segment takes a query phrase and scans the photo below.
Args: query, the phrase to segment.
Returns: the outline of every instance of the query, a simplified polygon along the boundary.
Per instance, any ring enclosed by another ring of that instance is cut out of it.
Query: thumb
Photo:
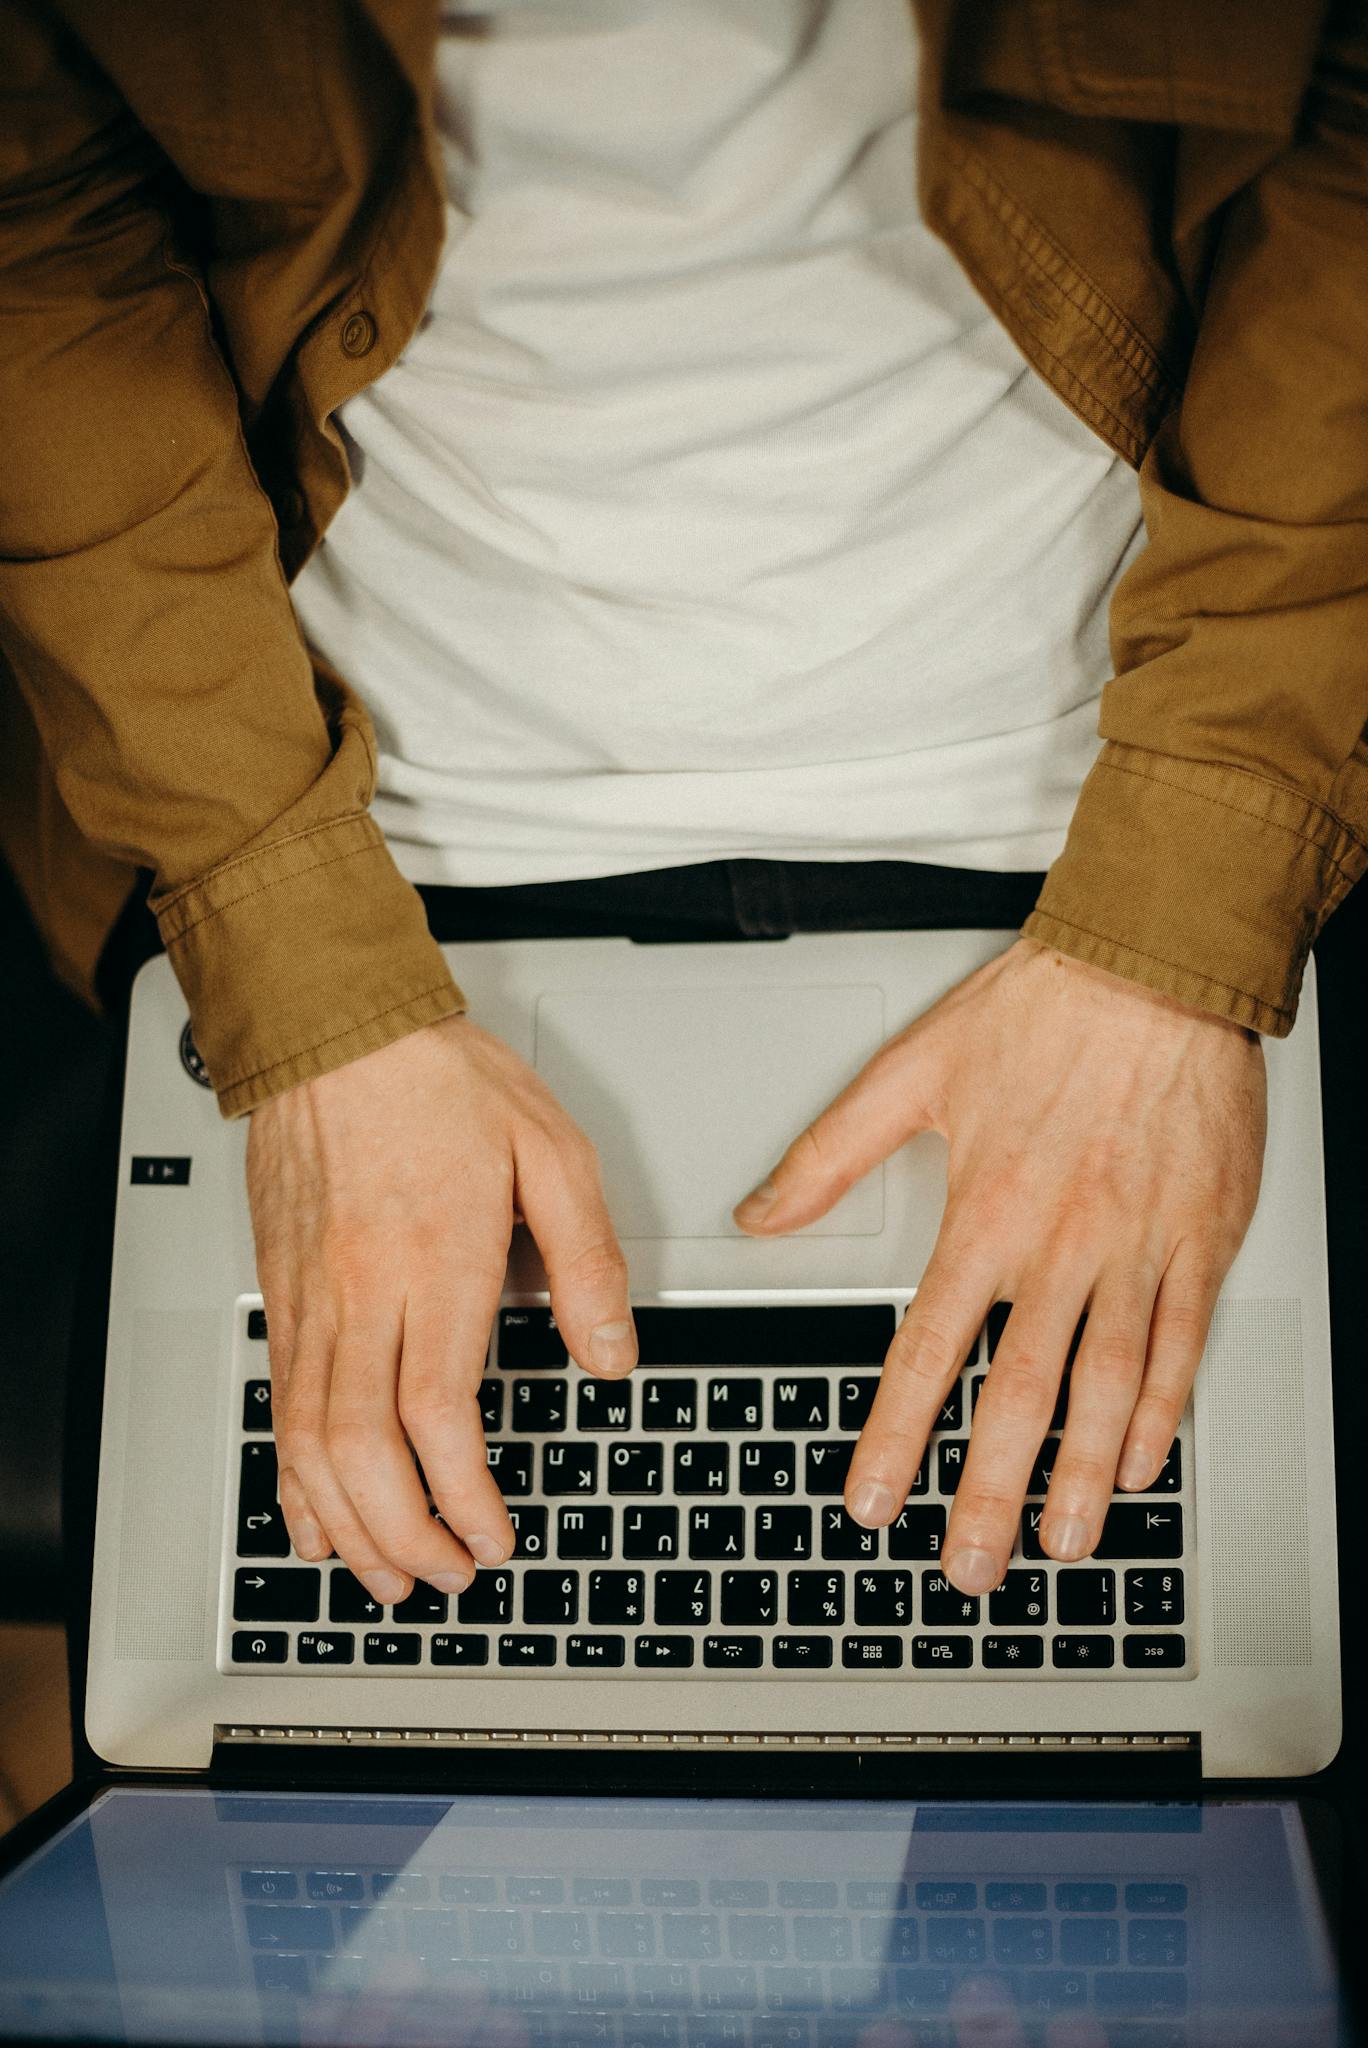
[[[732,1211],[738,1227],[749,1234],[766,1235],[796,1230],[824,1215],[858,1180],[915,1134],[933,1126],[932,1096],[937,1075],[928,1037],[908,1032],[884,1045],[836,1098],[792,1142],[767,1179]]]

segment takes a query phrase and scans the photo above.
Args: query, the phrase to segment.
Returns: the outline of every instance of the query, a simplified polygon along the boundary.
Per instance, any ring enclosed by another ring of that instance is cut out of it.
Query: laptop
[[[377,1608],[338,1561],[309,1565],[291,1555],[275,1494],[268,1345],[244,1187],[245,1122],[223,1123],[192,1044],[183,999],[164,957],[143,966],[132,998],[108,1335],[85,1727],[96,1755],[125,1771],[191,1770],[392,1752],[506,1757],[531,1751],[782,1754],[799,1775],[818,1754],[1109,1756],[1121,1773],[1152,1764],[1213,1780],[1308,1775],[1331,1761],[1341,1740],[1333,1441],[1314,967],[1291,1036],[1268,1043],[1269,1131],[1262,1195],[1216,1311],[1193,1402],[1154,1488],[1115,1500],[1097,1554],[1071,1567],[1042,1556],[1037,1525],[1063,1410],[1042,1445],[1011,1569],[994,1594],[968,1600],[938,1570],[940,1541],[1006,1304],[996,1309],[946,1402],[904,1514],[887,1532],[859,1529],[840,1504],[846,1467],[888,1343],[932,1250],[944,1201],[944,1145],[919,1136],[801,1233],[757,1242],[735,1229],[730,1207],[885,1039],[1012,940],[1009,932],[802,934],[774,943],[659,945],[581,939],[463,944],[450,954],[474,1016],[530,1061],[599,1148],[609,1206],[628,1260],[642,1362],[627,1382],[596,1383],[567,1363],[533,1245],[517,1231],[481,1394],[490,1459],[519,1531],[517,1554],[453,1601],[421,1585],[398,1610]]]

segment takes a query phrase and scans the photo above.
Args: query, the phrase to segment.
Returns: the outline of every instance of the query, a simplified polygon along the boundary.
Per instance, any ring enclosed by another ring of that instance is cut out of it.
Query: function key
[[[247,1382],[244,1389],[244,1395],[242,1427],[245,1432],[269,1432],[272,1428],[271,1382],[267,1379],[254,1379]]]
[[[1141,1558],[1179,1558],[1183,1552],[1183,1510],[1177,1503],[1162,1502],[1123,1501],[1114,1503],[1108,1510],[1094,1554],[1099,1558],[1116,1559]]]
[[[641,1905],[647,1908],[674,1910],[694,1910],[701,1904],[701,1888],[697,1880],[678,1878],[642,1878],[640,1885]]]
[[[847,1670],[887,1670],[901,1668],[904,1658],[902,1638],[892,1635],[845,1636],[842,1641],[842,1663]]]
[[[484,1906],[496,1903],[497,1889],[495,1879],[488,1874],[444,1873],[439,1877],[439,1894],[443,1903],[450,1905]]]
[[[771,1640],[771,1662],[776,1669],[829,1669],[833,1661],[833,1645],[830,1637],[813,1635],[784,1635],[775,1635]]]
[[[935,1637],[919,1635],[912,1638],[912,1665],[924,1669],[966,1669],[973,1664],[973,1639],[967,1636],[953,1636]]]
[[[1041,1637],[985,1635],[981,1642],[981,1660],[985,1668],[1012,1670],[1042,1668],[1044,1659],[1044,1645]]]
[[[263,1308],[255,1308],[248,1311],[247,1326],[247,1336],[250,1341],[266,1341],[268,1334],[266,1316]]]
[[[630,1879],[601,1877],[575,1878],[573,1890],[574,1903],[581,1907],[610,1908],[630,1905],[632,1901],[632,1887]]]
[[[1101,1882],[1056,1883],[1054,1902],[1056,1912],[1072,1914],[1092,1913],[1111,1914],[1117,1910],[1117,1889],[1114,1884]]]
[[[769,1906],[769,1886],[766,1881],[754,1879],[731,1879],[713,1878],[709,1885],[709,1903],[714,1906],[736,1910],[758,1910]]]
[[[846,1889],[846,1905],[853,1910],[868,1912],[903,1912],[908,1903],[908,1889],[905,1882],[892,1880],[850,1881]]]
[[[564,1341],[556,1326],[551,1311],[546,1308],[510,1309],[501,1310],[498,1317],[498,1363],[502,1368],[512,1370],[562,1370],[569,1364]]]
[[[358,1901],[364,1897],[364,1880],[358,1872],[315,1870],[307,1873],[306,1886],[309,1898],[321,1902]]]
[[[634,1651],[635,1664],[639,1668],[677,1669],[691,1667],[694,1661],[695,1647],[691,1637],[679,1635],[640,1635],[635,1638]]]
[[[1182,1668],[1186,1661],[1186,1644],[1183,1635],[1166,1633],[1153,1635],[1127,1635],[1123,1642],[1123,1663],[1128,1669]]]
[[[625,1640],[620,1634],[595,1633],[591,1635],[571,1634],[566,1641],[566,1665],[578,1667],[621,1667],[625,1662]]]
[[[501,1635],[498,1644],[498,1661],[501,1666],[515,1668],[552,1666],[556,1661],[556,1637],[545,1634],[517,1635]]]
[[[1052,1645],[1052,1660],[1056,1669],[1094,1669],[1111,1668],[1115,1660],[1115,1644],[1110,1636],[1093,1635],[1089,1636],[1055,1636]]]
[[[1184,1621],[1184,1576],[1182,1570],[1145,1569],[1126,1572],[1124,1583],[1124,1619],[1131,1624],[1146,1624],[1163,1627],[1176,1626]]]
[[[826,1430],[829,1426],[829,1387],[826,1379],[802,1378],[775,1382],[773,1394],[773,1423],[776,1430],[795,1432],[817,1429]]]
[[[652,1378],[644,1381],[641,1402],[641,1424],[644,1430],[679,1431],[694,1431],[697,1426],[698,1404],[697,1381],[690,1379]]]
[[[622,1431],[630,1427],[632,1400],[631,1384],[608,1382],[587,1378],[580,1381],[577,1390],[576,1425],[580,1431]]]
[[[281,1664],[287,1660],[289,1648],[289,1636],[282,1631],[261,1631],[243,1630],[234,1632],[231,1639],[230,1654],[233,1662],[243,1664]]]
[[[1125,1902],[1127,1911],[1133,1913],[1179,1914],[1187,1911],[1188,1893],[1185,1883],[1139,1882],[1126,1885]]]
[[[988,1911],[1015,1914],[1041,1914],[1048,1910],[1047,1887],[1042,1883],[1020,1882],[987,1883],[985,1890],[985,1905]]]
[[[434,1634],[430,1647],[430,1658],[433,1666],[486,1666],[489,1658],[489,1639],[480,1633],[459,1632]]]
[[[382,1870],[372,1873],[371,1888],[374,1897],[409,1902],[423,1902],[430,1896],[430,1880],[425,1874],[408,1870]]]
[[[410,1666],[420,1663],[422,1639],[418,1634],[367,1633],[363,1639],[363,1659],[365,1663],[373,1665]]]
[[[333,1665],[350,1665],[354,1660],[355,1643],[351,1633],[333,1632],[300,1632],[297,1643],[297,1657],[300,1664]]]
[[[762,1416],[762,1382],[757,1379],[743,1378],[739,1379],[719,1378],[709,1382],[707,1428],[713,1432],[750,1432],[760,1427]]]
[[[298,1896],[298,1877],[294,1871],[259,1868],[240,1872],[240,1885],[244,1899],[282,1902],[292,1900]]]
[[[961,1913],[977,1911],[977,1886],[973,1883],[946,1881],[930,1881],[917,1883],[915,1896],[917,1909],[923,1912],[941,1912]]]
[[[703,1640],[703,1663],[707,1668],[753,1669],[760,1668],[763,1660],[763,1643],[760,1637],[707,1635]]]
[[[838,1389],[838,1426],[843,1430],[858,1431],[862,1429],[871,1411],[879,1383],[879,1375],[842,1377]]]

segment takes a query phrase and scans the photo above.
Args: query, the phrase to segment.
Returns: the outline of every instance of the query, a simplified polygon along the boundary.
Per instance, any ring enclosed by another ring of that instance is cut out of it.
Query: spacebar
[[[641,1306],[633,1308],[642,1366],[849,1366],[881,1364],[894,1334],[898,1314],[892,1304],[857,1304],[694,1306],[685,1307]]]

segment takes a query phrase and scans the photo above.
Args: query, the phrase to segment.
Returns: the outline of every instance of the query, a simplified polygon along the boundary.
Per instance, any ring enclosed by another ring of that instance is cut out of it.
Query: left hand
[[[1022,938],[886,1044],[789,1148],[767,1182],[736,1209],[737,1225],[758,1236],[793,1232],[824,1214],[853,1183],[918,1132],[935,1129],[949,1141],[948,1198],[933,1255],[887,1355],[876,1399],[853,1455],[844,1500],[853,1519],[884,1527],[901,1513],[937,1414],[996,1300],[1014,1304],[981,1395],[940,1562],[946,1577],[964,1593],[984,1594],[1002,1582],[1017,1536],[1032,1465],[1046,1433],[1076,1325],[1087,1314],[1040,1532],[1046,1554],[1070,1562],[1093,1551],[1115,1486],[1142,1491],[1163,1466],[1194,1379],[1217,1295],[1254,1212],[1266,1133],[1263,1049],[1255,1034]]]

